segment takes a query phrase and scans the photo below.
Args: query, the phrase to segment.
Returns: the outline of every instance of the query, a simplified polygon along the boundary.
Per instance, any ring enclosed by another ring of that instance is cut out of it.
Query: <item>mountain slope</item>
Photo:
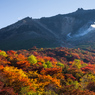
[[[92,46],[94,45],[95,37],[94,38],[95,33],[95,29],[94,25],[95,19],[95,10],[84,10],[81,8],[74,12],[67,14],[61,15],[61,14],[51,17],[45,17],[38,19],[33,19],[29,17],[27,17],[11,25],[4,28],[0,29],[0,49],[8,50],[9,49],[27,49],[32,47],[33,46],[37,46],[38,48],[43,47],[61,47],[59,46],[66,47],[73,47],[77,46],[78,47],[83,45]]]

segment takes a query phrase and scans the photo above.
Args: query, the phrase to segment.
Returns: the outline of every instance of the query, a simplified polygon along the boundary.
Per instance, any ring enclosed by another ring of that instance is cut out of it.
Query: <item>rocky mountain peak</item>
[[[83,8],[79,8],[78,7],[77,12],[80,11],[84,11],[84,9]]]

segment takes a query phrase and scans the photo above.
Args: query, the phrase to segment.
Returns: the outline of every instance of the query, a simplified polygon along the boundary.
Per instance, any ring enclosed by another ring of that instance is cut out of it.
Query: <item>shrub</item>
[[[45,64],[47,65],[47,69],[48,68],[52,67],[52,63],[49,61],[48,60]]]
[[[5,51],[1,51],[0,54],[1,55],[7,57],[7,55]]]
[[[45,68],[49,68],[52,67],[52,63],[49,61],[45,62],[47,63],[43,63],[43,67]]]
[[[30,65],[35,64],[37,63],[37,60],[35,56],[33,55],[32,55],[28,57],[28,61],[32,64]]]
[[[44,62],[43,64],[43,67],[46,68],[47,68],[47,66]]]
[[[63,64],[59,62],[58,61],[57,66],[59,66],[64,68],[64,64]]]

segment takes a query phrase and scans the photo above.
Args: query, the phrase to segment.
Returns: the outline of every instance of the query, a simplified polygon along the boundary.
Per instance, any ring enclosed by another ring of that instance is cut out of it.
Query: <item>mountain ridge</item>
[[[94,44],[95,39],[94,37],[95,33],[94,27],[91,27],[91,25],[94,25],[95,19],[95,9],[91,10],[85,10],[81,8],[79,8],[74,12],[66,14],[60,14],[50,17],[43,17],[39,19],[34,19],[30,17],[27,17],[9,26],[5,27],[1,29],[0,30],[0,49],[8,50],[9,49],[26,49],[30,48],[34,46],[37,46],[38,48],[43,47],[43,48],[48,47],[46,48],[57,47],[68,47],[70,48],[78,46],[76,47],[78,47],[82,45],[86,45],[91,46]],[[89,43],[88,41],[90,41],[90,45]],[[93,29],[90,29],[91,28]]]

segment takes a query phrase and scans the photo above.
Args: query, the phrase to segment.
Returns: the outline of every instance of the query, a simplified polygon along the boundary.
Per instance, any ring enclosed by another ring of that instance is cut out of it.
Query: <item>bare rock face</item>
[[[81,8],[78,9],[78,10],[72,13],[67,14],[63,15],[60,14],[52,17],[45,17],[38,19],[33,19],[29,17],[27,17],[11,25],[4,28],[0,29],[0,49],[8,50],[11,49],[27,49],[32,47],[35,46],[39,48],[42,47],[51,47],[49,48],[54,47],[52,48],[57,47],[63,46],[66,47],[73,47],[81,45],[85,45],[85,44],[94,46],[93,45],[95,41],[95,36],[94,38],[95,33],[95,29],[94,25],[95,19],[95,10],[84,10]]]
[[[69,17],[65,17],[62,19],[62,23],[61,30],[62,32],[61,33],[62,35],[66,35],[71,32],[73,31],[74,23],[75,25],[75,18]]]

